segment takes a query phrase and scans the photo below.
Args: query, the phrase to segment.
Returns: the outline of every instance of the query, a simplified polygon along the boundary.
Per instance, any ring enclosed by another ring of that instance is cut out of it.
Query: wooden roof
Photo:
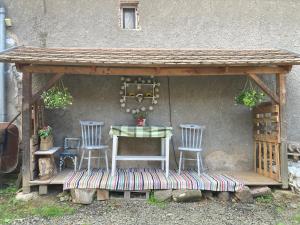
[[[284,50],[273,50],[269,49],[263,50],[219,50],[191,49],[109,49],[99,48],[95,49],[73,48],[49,48],[27,47],[22,46],[10,49],[0,53],[0,61],[21,64],[63,65],[108,66],[170,66],[174,67],[179,66],[209,66],[213,65],[218,66],[239,66],[282,65],[291,65],[300,64],[300,55]]]

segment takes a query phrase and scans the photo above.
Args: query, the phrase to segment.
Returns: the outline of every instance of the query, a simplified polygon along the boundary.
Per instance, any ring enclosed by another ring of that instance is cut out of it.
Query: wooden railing
[[[280,124],[279,105],[273,105],[270,103],[265,103],[260,105],[253,109],[254,137],[254,154],[255,168],[256,172],[267,177],[280,181],[281,180],[280,173]]]

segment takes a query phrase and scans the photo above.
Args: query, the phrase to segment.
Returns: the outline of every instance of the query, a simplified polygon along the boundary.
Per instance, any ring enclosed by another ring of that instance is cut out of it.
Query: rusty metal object
[[[19,147],[19,133],[18,129],[14,124],[6,123],[0,123],[0,173],[7,173],[11,172],[16,168],[18,163]]]

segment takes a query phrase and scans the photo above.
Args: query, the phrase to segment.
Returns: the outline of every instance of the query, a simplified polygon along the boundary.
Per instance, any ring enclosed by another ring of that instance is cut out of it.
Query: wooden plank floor
[[[268,186],[277,185],[281,185],[281,183],[276,181],[272,179],[261,175],[251,171],[245,171],[241,172],[233,171],[235,172],[232,171],[228,172],[224,172],[229,175],[230,175],[235,178],[243,181],[245,185],[250,186]]]
[[[51,178],[46,180],[41,180],[37,179],[37,180],[30,181],[30,184],[35,185],[52,184],[63,184],[67,178],[70,173],[74,171],[71,169],[66,169],[64,170],[63,170]]]
[[[265,177],[254,172],[248,171],[230,171],[226,172],[222,171],[221,171],[215,173],[218,173],[231,175],[231,176],[244,182],[245,185],[250,186],[266,186],[281,185],[281,183],[267,177]],[[71,169],[66,169],[60,172],[52,178],[47,180],[36,180],[29,182],[33,185],[48,184],[63,184],[67,178],[69,174],[74,170]]]

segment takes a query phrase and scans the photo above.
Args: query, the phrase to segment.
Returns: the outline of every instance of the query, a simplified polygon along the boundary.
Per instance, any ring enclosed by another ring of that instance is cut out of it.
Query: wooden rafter
[[[279,98],[276,93],[275,93],[265,84],[263,80],[261,80],[259,76],[253,73],[250,73],[248,74],[252,79],[262,90],[264,92],[276,103],[279,104]]]
[[[45,86],[44,86],[32,96],[31,101],[31,103],[33,103],[38,100],[40,99],[41,94],[45,91],[46,91],[54,85],[57,81],[61,79],[61,77],[65,74],[60,73],[59,74],[55,74],[47,83]]]
[[[234,67],[226,66],[212,66],[190,67],[124,67],[114,67],[106,66],[108,67],[92,66],[78,66],[46,65],[24,65],[18,64],[17,69],[24,72],[36,73],[61,74],[61,73],[66,74],[94,75],[98,75],[117,76],[121,75],[140,76],[147,76],[151,75],[158,76],[189,76],[212,75],[245,75],[250,73],[253,74],[268,74],[285,73],[287,68],[279,66],[278,67],[258,66],[232,66]]]

